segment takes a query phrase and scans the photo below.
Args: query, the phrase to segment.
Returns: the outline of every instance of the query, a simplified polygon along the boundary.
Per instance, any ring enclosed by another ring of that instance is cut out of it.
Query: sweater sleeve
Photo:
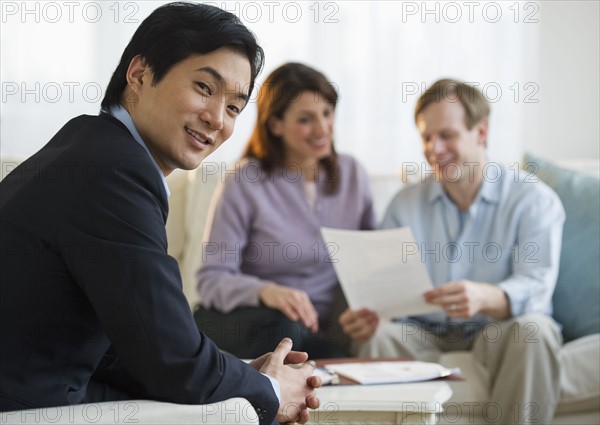
[[[200,299],[203,305],[208,308],[214,308],[225,313],[229,312],[239,306],[259,306],[259,292],[266,283],[257,277],[242,273],[241,268],[245,248],[249,242],[249,238],[254,212],[251,190],[256,190],[259,181],[244,186],[244,179],[239,179],[239,174],[227,176],[226,180],[214,194],[207,224],[207,231],[203,245],[203,256],[200,268],[197,273],[197,288]]]

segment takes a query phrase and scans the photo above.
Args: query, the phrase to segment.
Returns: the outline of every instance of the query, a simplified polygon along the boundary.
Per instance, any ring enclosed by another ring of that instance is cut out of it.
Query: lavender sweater
[[[226,313],[239,306],[259,306],[259,291],[268,281],[306,291],[322,319],[334,300],[337,278],[320,233],[320,227],[366,230],[374,229],[376,225],[367,175],[355,159],[347,155],[337,155],[340,174],[340,184],[338,192],[332,196],[323,194],[327,175],[323,172],[318,177],[316,208],[311,211],[304,190],[304,180],[298,168],[290,167],[280,169],[269,175],[261,169],[257,160],[244,160],[235,172],[227,175],[225,181],[215,193],[212,203],[204,245],[202,265],[197,274],[197,288],[203,305]]]

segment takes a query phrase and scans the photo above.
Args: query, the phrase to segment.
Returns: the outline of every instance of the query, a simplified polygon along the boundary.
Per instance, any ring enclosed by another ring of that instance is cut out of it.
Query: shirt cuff
[[[498,284],[498,287],[504,291],[508,299],[511,317],[520,316],[526,312],[527,301],[529,295],[526,289],[526,285],[520,284],[520,285],[516,282],[508,280]]]
[[[276,378],[270,377],[270,376],[263,373],[263,375],[267,377],[270,381],[272,385],[274,391],[278,399],[279,403],[280,405],[281,403],[281,394],[280,385]]]

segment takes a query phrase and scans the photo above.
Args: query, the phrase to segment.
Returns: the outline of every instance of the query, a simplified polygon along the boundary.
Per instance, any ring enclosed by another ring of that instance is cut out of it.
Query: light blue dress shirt
[[[137,143],[140,144],[147,153],[151,159],[156,169],[160,176],[164,186],[168,198],[171,195],[167,184],[166,179],[162,171],[154,158],[151,154],[147,146],[143,140],[141,136],[137,130],[129,113],[123,106],[120,105],[110,108],[109,114],[118,119],[121,123],[125,125]]]
[[[411,185],[401,190],[393,199],[384,216],[382,228],[392,228],[406,226],[411,228],[419,249],[421,257],[436,287],[448,282],[464,279],[497,285],[507,294],[512,316],[534,313],[551,314],[552,309],[551,300],[558,274],[559,261],[565,212],[558,196],[547,186],[532,174],[507,168],[496,163],[489,163],[488,171],[477,197],[467,212],[461,212],[445,192],[440,182],[432,175],[428,175],[423,182]],[[437,313],[419,317],[419,321],[434,323],[449,320],[444,313]],[[478,315],[468,320],[470,324],[477,323],[481,326],[490,320],[482,315]],[[398,255],[409,255],[408,251]]]

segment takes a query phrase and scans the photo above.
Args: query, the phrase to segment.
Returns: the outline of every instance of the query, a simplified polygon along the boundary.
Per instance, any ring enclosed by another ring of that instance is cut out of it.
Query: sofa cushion
[[[43,408],[8,412],[2,412],[0,423],[5,424],[104,424],[136,423],[145,424],[249,424],[259,424],[259,419],[253,407],[245,398],[233,398],[220,402],[203,405],[185,405],[146,400],[128,400]]]
[[[598,410],[600,402],[600,334],[594,334],[576,340],[566,344],[561,348],[560,357],[561,370],[560,374],[561,390],[561,399],[557,412],[561,413],[590,410]]]
[[[166,229],[168,236],[168,254],[180,261],[184,254],[186,238],[184,225],[185,221],[186,194],[187,181],[189,177],[188,172],[180,169],[176,169],[166,179],[170,191],[169,202],[169,213],[166,225]]]
[[[555,190],[562,202],[566,212],[559,274],[553,299],[554,317],[563,327],[563,336],[566,342],[588,335],[600,332],[600,205],[600,179],[561,167],[528,153],[524,157],[523,169],[534,173],[541,180]]]
[[[561,396],[556,414],[564,415],[570,413],[598,410],[600,395],[600,334],[593,334],[562,345],[560,352],[560,380]],[[482,407],[490,399],[487,387],[488,375],[484,367],[474,359],[471,352],[463,351],[456,351],[442,354],[438,362],[449,368],[460,368],[464,381],[448,381],[454,393],[448,403],[457,406],[467,406],[472,405]],[[481,415],[480,409],[475,408],[474,414]],[[596,423],[586,421],[570,423]]]

